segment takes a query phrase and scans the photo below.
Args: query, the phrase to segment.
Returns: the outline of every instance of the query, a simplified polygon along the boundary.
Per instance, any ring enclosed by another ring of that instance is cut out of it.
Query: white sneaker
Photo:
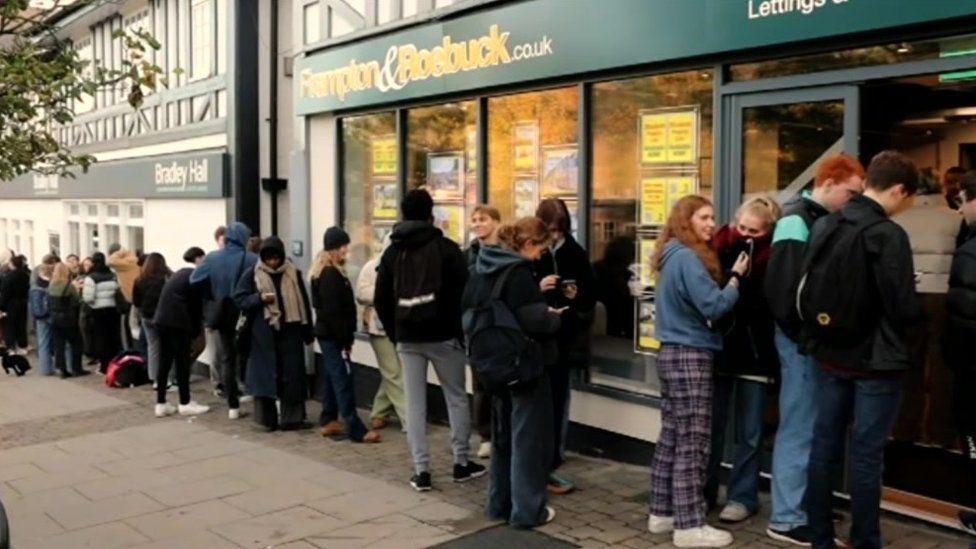
[[[699,527],[674,531],[672,541],[675,546],[681,548],[711,548],[724,547],[732,544],[734,540],[732,533],[706,525]]]
[[[228,410],[228,418],[231,420],[236,420],[240,418],[240,409],[238,408],[233,408]]]
[[[185,416],[189,416],[202,414],[208,412],[211,408],[208,406],[199,404],[194,401],[190,401],[188,404],[184,405],[183,404],[179,405],[179,414]]]
[[[748,519],[752,514],[746,506],[740,503],[733,501],[729,501],[721,512],[719,516],[720,521],[727,523],[737,523]]]
[[[648,519],[648,531],[653,534],[663,534],[672,532],[674,529],[674,517],[666,517],[656,516],[652,514]]]
[[[155,417],[162,418],[173,414],[177,412],[177,408],[168,402],[163,404],[155,404]]]
[[[485,441],[481,443],[477,452],[477,457],[484,459],[490,458],[491,454],[491,441]]]
[[[242,403],[246,403],[253,402],[254,398],[252,395],[241,395],[239,398],[239,402]]]
[[[549,506],[546,506],[547,518],[546,516],[545,524],[547,524],[553,521],[556,515],[556,511],[553,507]]]

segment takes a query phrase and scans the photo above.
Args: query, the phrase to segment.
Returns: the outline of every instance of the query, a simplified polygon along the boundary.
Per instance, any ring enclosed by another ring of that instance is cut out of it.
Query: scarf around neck
[[[262,262],[258,261],[254,273],[256,287],[259,294],[271,293],[275,295],[275,301],[269,304],[264,304],[264,319],[276,330],[280,329],[283,316],[285,323],[307,323],[306,311],[302,300],[297,271],[291,262],[286,261],[276,269],[272,269]],[[280,295],[276,289],[272,275],[281,275],[280,288]]]

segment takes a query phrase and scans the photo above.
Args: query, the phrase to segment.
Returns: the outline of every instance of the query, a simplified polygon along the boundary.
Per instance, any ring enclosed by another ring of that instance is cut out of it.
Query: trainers
[[[180,404],[178,409],[180,415],[187,416],[197,415],[205,413],[209,411],[211,407],[194,402],[190,401],[187,405]]]
[[[455,483],[462,483],[472,479],[478,478],[485,475],[487,471],[485,467],[477,463],[469,461],[466,465],[454,464],[453,479]]]
[[[254,397],[251,395],[241,395],[239,398],[239,402],[242,403],[248,403],[253,402]]]
[[[155,404],[155,416],[158,418],[162,418],[173,414],[177,412],[177,408],[171,404],[167,403],[162,404]]]
[[[477,452],[477,457],[484,459],[490,458],[491,454],[491,441],[485,441],[481,443]]]
[[[732,533],[706,525],[699,527],[674,531],[672,541],[675,546],[681,548],[700,547],[702,548],[723,547],[733,544],[734,540]]]
[[[744,505],[737,502],[731,501],[726,504],[719,516],[719,520],[726,523],[736,523],[744,521],[754,514]]]
[[[550,473],[548,478],[547,491],[550,493],[557,495],[562,495],[567,494],[575,490],[575,484],[563,477],[555,473]]]
[[[783,530],[775,529],[771,527],[767,528],[766,532],[767,536],[775,540],[792,544],[798,546],[808,547],[812,545],[812,533],[809,526],[804,525],[788,530]]]
[[[345,425],[340,420],[334,420],[329,422],[322,426],[320,432],[323,437],[329,437],[341,435],[345,433]]]
[[[653,534],[665,534],[674,531],[674,517],[664,517],[651,514],[648,518],[648,531]]]
[[[553,507],[549,506],[545,507],[547,515],[544,524],[547,524],[553,521],[556,515],[556,511]]]
[[[240,419],[241,415],[240,410],[239,408],[232,408],[228,410],[228,418],[231,420],[236,420]]]
[[[961,510],[958,514],[958,518],[961,525],[969,532],[976,535],[976,512],[965,510]]]
[[[430,472],[424,471],[425,472],[418,473],[412,476],[410,480],[410,484],[416,491],[421,492],[430,491],[432,488]]]

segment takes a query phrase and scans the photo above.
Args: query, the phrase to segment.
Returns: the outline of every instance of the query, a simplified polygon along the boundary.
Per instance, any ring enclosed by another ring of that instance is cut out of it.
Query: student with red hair
[[[732,266],[728,282],[722,285],[723,275],[718,255],[710,244],[716,227],[713,205],[701,196],[686,196],[676,203],[657,243],[653,266],[659,272],[655,298],[656,336],[661,343],[657,364],[662,396],[662,428],[652,461],[652,483],[648,529],[655,534],[673,532],[673,543],[678,547],[723,547],[734,542],[731,533],[706,525],[703,492],[703,478],[710,450],[713,374],[713,356],[723,348],[722,335],[712,327],[731,311],[739,297],[739,282],[748,270],[749,260],[746,253],[741,253]]]
[[[781,384],[779,408],[780,420],[773,454],[771,494],[773,508],[767,533],[772,539],[809,547],[811,536],[804,500],[807,487],[807,473],[816,416],[815,399],[814,360],[799,351],[798,342],[801,324],[796,308],[796,290],[802,275],[804,259],[811,230],[816,220],[845,206],[849,200],[863,191],[865,171],[860,162],[851,156],[841,154],[827,158],[819,167],[812,192],[804,192],[795,200],[784,205],[784,216],[777,224],[773,236],[773,247],[767,270],[776,275],[766,277],[764,288],[767,300],[776,322],[775,342],[780,363]]]

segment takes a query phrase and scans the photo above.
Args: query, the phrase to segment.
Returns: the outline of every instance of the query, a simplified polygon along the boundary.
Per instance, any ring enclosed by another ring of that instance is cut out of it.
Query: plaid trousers
[[[705,524],[703,489],[704,478],[710,450],[712,395],[713,384],[712,373],[713,353],[709,350],[666,344],[661,347],[657,362],[662,394],[662,429],[653,455],[651,479],[650,514],[661,517],[674,517],[676,529],[696,528]]]

